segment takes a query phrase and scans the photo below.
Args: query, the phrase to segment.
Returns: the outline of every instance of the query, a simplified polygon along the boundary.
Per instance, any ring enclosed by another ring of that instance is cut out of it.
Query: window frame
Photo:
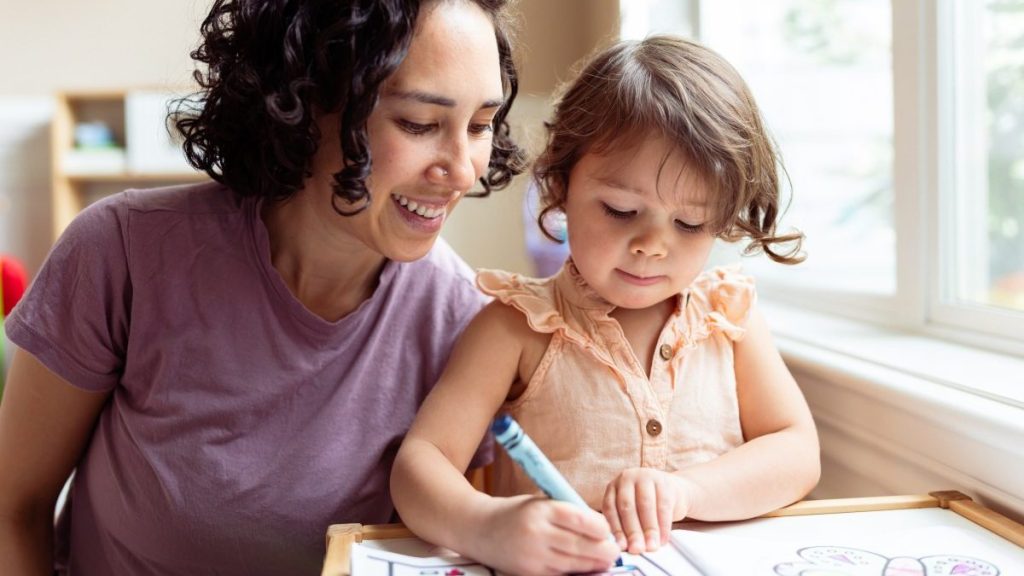
[[[976,254],[987,251],[987,239],[978,237],[978,228],[985,229],[988,189],[984,132],[973,127],[980,125],[976,118],[968,117],[964,109],[971,109],[971,103],[964,103],[956,86],[977,87],[979,91],[969,96],[975,104],[986,97],[983,71],[968,69],[964,61],[979,60],[980,36],[977,31],[983,3],[958,0],[940,0],[936,3],[922,2],[919,9],[932,23],[934,41],[927,43],[936,62],[951,62],[952,66],[933,66],[935,77],[934,85],[927,87],[935,94],[936,102],[932,123],[936,128],[935,188],[929,196],[931,220],[937,223],[928,243],[935,270],[928,295],[929,314],[926,320],[938,334],[974,345],[1000,350],[1011,354],[1024,355],[1024,313],[972,303],[955,303],[956,285],[964,277],[987,274],[987,270],[962,273],[961,269],[971,253],[974,260],[987,261]],[[970,191],[980,187],[987,193],[971,197]],[[975,235],[968,241],[955,242],[956,237]],[[956,234],[942,234],[940,230],[956,230]],[[973,160],[961,163],[956,160],[966,156]],[[965,220],[975,228],[966,231]]]
[[[972,175],[956,172],[958,115],[955,106],[956,67],[940,65],[954,57],[958,3],[975,0],[890,0],[892,30],[893,192],[893,223],[895,235],[895,293],[881,296],[802,287],[784,274],[757,279],[760,301],[779,350],[805,394],[816,420],[823,451],[823,478],[818,490],[850,494],[865,490],[901,491],[939,481],[970,491],[1019,515],[1024,508],[1024,493],[1014,479],[1019,477],[1018,437],[1024,417],[1024,314],[974,304],[956,303],[953,287],[955,246],[946,228],[956,222],[957,208],[970,198],[963,193]],[[877,476],[880,463],[897,471]],[[984,215],[988,207],[968,203],[969,207]],[[987,160],[977,170],[988,171]]]
[[[850,293],[800,287],[785,281],[785,276],[758,278],[761,293],[771,299],[828,314],[853,318],[890,328],[1018,356],[1024,356],[1024,313],[953,300],[957,275],[956,250],[971,252],[972,248],[954,245],[954,235],[943,232],[965,224],[954,216],[967,213],[970,220],[984,222],[986,205],[966,196],[967,182],[977,180],[984,164],[972,173],[957,172],[955,160],[971,147],[963,143],[964,126],[970,124],[957,107],[955,87],[964,68],[960,64],[963,41],[956,26],[963,25],[964,0],[893,0],[890,4],[892,12],[893,124],[893,218],[896,243],[896,290],[893,296]],[[984,11],[984,5],[975,2],[970,8]],[[976,153],[984,161],[984,152]]]

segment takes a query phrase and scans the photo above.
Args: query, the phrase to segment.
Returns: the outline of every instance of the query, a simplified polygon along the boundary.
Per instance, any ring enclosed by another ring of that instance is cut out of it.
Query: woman
[[[394,517],[387,481],[393,457],[417,407],[443,368],[454,339],[482,304],[467,267],[437,236],[446,218],[467,191],[502,187],[523,168],[521,152],[509,138],[505,115],[516,93],[516,77],[506,33],[502,0],[311,1],[217,0],[202,27],[203,45],[192,55],[205,65],[201,110],[184,111],[178,122],[191,163],[212,175],[215,183],[120,193],[89,206],[66,231],[6,327],[18,347],[0,412],[0,549],[5,574],[47,574],[55,568],[77,574],[310,574],[319,570],[326,525],[337,522],[385,523]],[[58,491],[76,468],[69,502],[53,530],[52,515]]]

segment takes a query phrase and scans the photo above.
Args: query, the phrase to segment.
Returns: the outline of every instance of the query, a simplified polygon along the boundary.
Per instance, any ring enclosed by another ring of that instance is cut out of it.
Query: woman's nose
[[[449,189],[466,192],[474,185],[478,176],[473,161],[470,144],[465,137],[453,137],[438,159],[437,163],[428,170],[428,177],[432,183]]]

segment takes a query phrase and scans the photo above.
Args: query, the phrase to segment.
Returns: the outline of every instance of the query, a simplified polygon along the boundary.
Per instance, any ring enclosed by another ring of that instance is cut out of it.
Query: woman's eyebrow
[[[451,108],[456,107],[456,101],[449,97],[416,90],[403,91],[401,90],[395,90],[387,93],[384,97],[392,97],[405,100],[410,100],[421,103],[434,105]],[[481,106],[480,109],[497,108],[504,104],[504,98],[486,100]]]

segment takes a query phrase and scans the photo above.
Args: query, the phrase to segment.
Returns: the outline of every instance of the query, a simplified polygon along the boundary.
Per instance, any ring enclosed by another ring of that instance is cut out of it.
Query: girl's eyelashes
[[[619,219],[627,219],[636,214],[636,211],[623,211],[617,210],[605,203],[602,203],[602,206],[606,214],[614,218]]]
[[[625,211],[616,209],[605,203],[602,203],[602,208],[606,214],[613,218],[624,220],[632,217],[638,213],[634,210]],[[690,224],[681,220],[677,219],[674,222],[675,226],[680,230],[687,233],[698,233],[704,230],[704,224]]]
[[[676,227],[685,232],[690,233],[696,233],[701,232],[704,228],[704,224],[690,224],[678,219],[675,222]]]

